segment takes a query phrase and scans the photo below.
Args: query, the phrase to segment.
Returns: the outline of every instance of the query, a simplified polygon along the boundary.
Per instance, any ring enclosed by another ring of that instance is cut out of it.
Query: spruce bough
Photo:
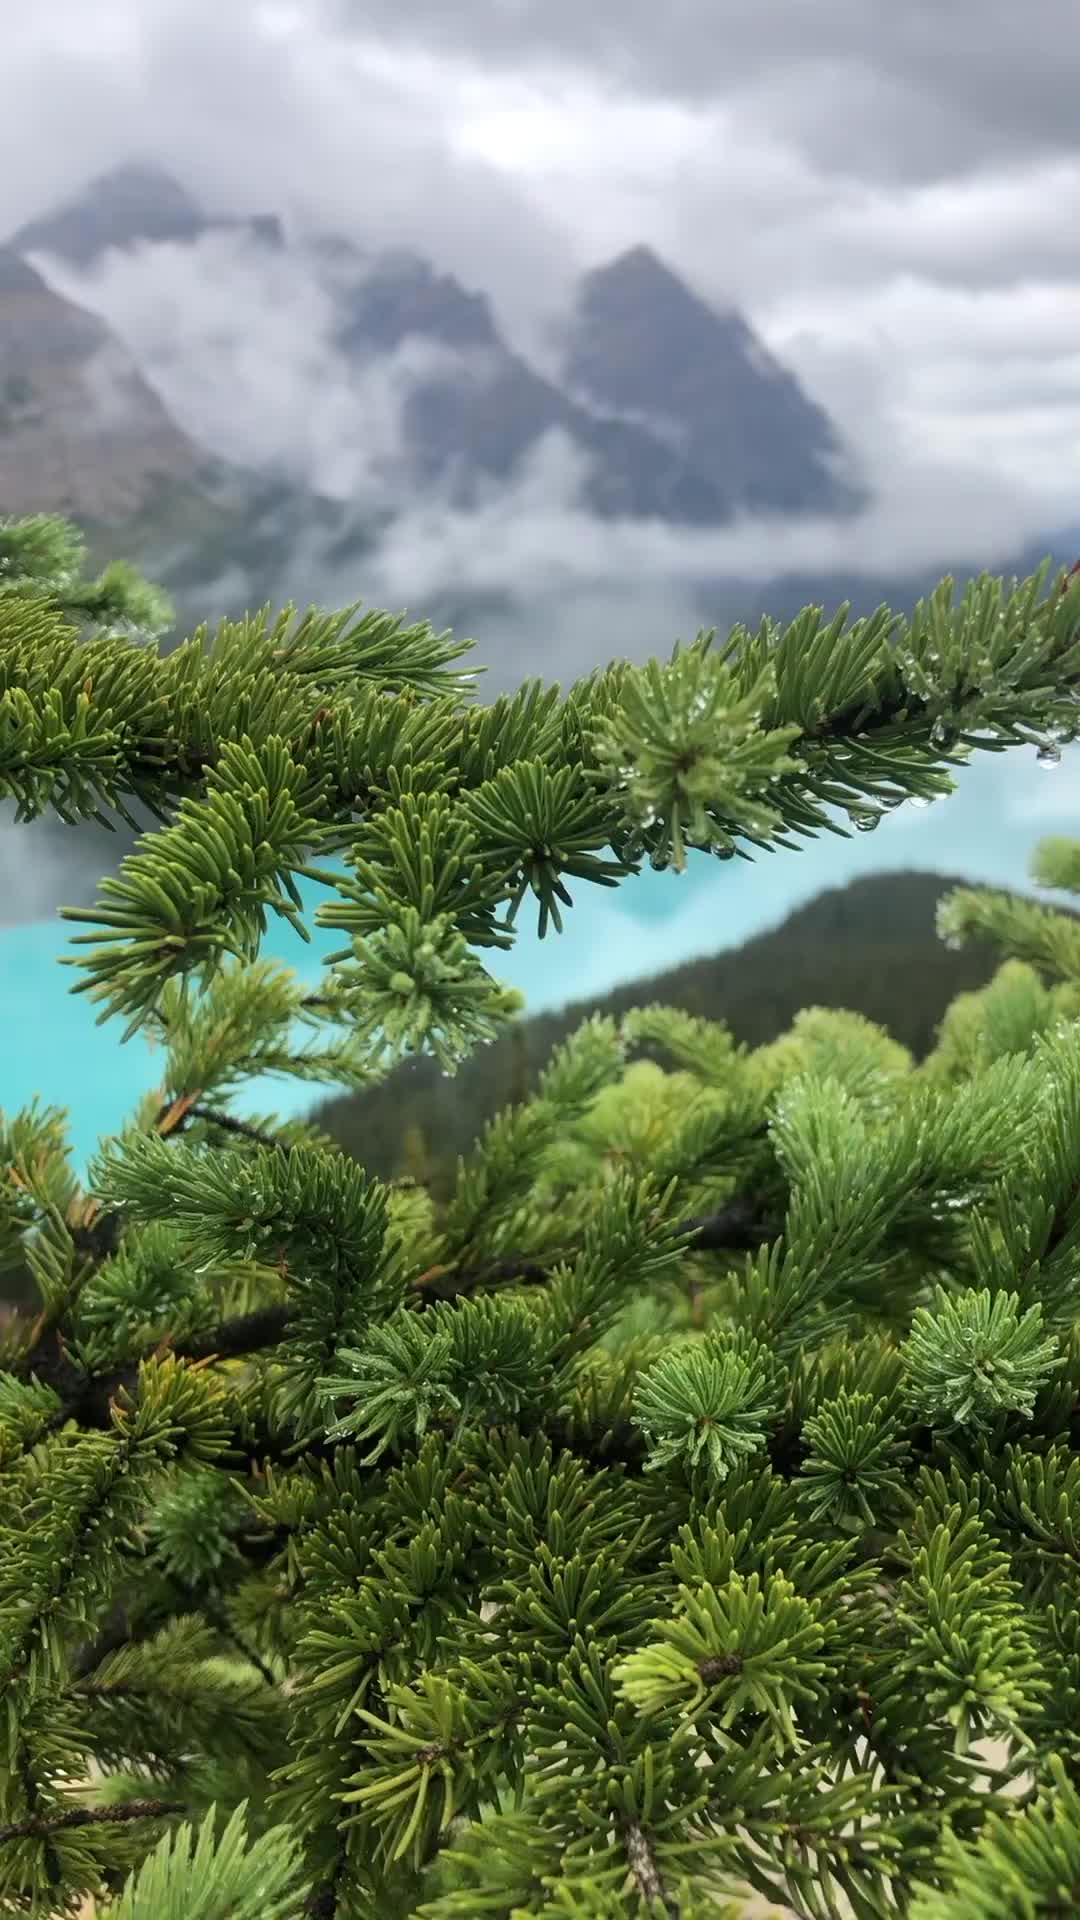
[[[30,1267],[41,1307],[6,1320],[0,1352],[0,1912],[74,1915],[89,1894],[109,1920],[697,1919],[740,1912],[749,1887],[809,1920],[996,1920],[1073,1911],[1080,1902],[1080,944],[1074,920],[1032,901],[960,889],[942,907],[943,938],[992,937],[1005,957],[990,987],[955,1001],[923,1063],[860,1016],[809,1008],[775,1043],[748,1052],[724,1028],[660,1006],[586,1022],[551,1059],[535,1093],[490,1121],[440,1210],[416,1183],[378,1184],[312,1124],[238,1116],[231,1102],[253,1074],[364,1088],[409,1052],[432,1051],[449,1072],[516,1012],[496,970],[526,903],[555,932],[581,884],[627,884],[644,863],[681,868],[689,848],[742,857],[950,791],[949,766],[1013,746],[1051,757],[1078,732],[1080,580],[946,583],[909,619],[821,614],[676,648],[671,658],[477,704],[459,644],[384,613],[264,612],[158,651],[168,609],[130,569],[85,583],[78,535],[47,518],[0,524],[0,785],[23,817],[159,819],[77,920],[76,991],[162,1051],[161,1088],[75,1179],[61,1112],[39,1106],[0,1116],[0,1260]],[[344,935],[316,992],[258,956],[268,912],[304,924],[300,879],[327,887],[315,921]],[[1055,840],[1036,855],[1041,883],[1080,892],[1080,846]]]

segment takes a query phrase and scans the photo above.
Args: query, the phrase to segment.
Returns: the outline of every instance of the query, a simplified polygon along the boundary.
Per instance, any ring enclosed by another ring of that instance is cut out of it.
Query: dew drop
[[[1053,768],[1060,764],[1061,758],[1060,748],[1054,742],[1044,742],[1038,749],[1036,755],[1037,764],[1045,768]]]
[[[956,728],[942,717],[938,717],[933,724],[930,733],[930,740],[932,745],[941,750],[946,750],[954,745],[958,736]]]
[[[920,795],[915,795],[911,797],[910,804],[914,807],[921,809],[925,809],[929,807],[931,802],[928,797]]]
[[[855,822],[856,830],[864,833],[873,831],[878,827],[881,815],[876,814],[869,814],[858,817]]]

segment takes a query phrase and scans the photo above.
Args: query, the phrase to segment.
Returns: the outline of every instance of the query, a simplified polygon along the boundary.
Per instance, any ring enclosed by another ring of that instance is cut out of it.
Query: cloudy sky
[[[220,209],[269,207],[339,226],[367,240],[408,242],[493,296],[503,327],[537,356],[578,271],[639,240],[648,241],[710,298],[735,301],[831,410],[856,447],[885,504],[865,529],[878,561],[939,541],[946,508],[965,549],[1080,518],[1080,48],[1074,0],[938,0],[668,0],[459,0],[108,0],[38,0],[5,32],[5,111],[0,136],[3,223],[10,229],[133,152],[154,156]],[[266,355],[280,364],[287,313],[261,302]],[[809,537],[831,562],[851,535]],[[805,529],[791,555],[805,563]]]

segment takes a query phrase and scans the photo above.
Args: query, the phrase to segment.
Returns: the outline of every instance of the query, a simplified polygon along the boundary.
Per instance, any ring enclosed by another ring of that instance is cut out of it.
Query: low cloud
[[[333,343],[337,315],[330,288],[311,259],[246,244],[230,233],[210,232],[193,245],[142,245],[129,252],[112,251],[89,271],[74,270],[45,255],[34,261],[56,291],[100,315],[128,350],[177,423],[196,443],[218,458],[258,473],[273,473],[332,500],[351,502],[359,515],[390,503],[404,489],[402,408],[419,383],[449,368],[468,379],[469,365],[436,344],[413,337],[369,367],[347,361]]]
[[[410,470],[401,417],[410,393],[435,373],[483,379],[484,361],[412,338],[392,355],[351,363],[334,346],[334,299],[304,252],[275,255],[214,233],[193,247],[158,246],[111,254],[90,274],[37,260],[56,288],[100,314],[129,349],[184,431],[216,454],[253,470],[277,469],[312,490],[351,505],[358,520],[375,507],[393,507],[396,520],[345,593],[418,608],[451,592],[553,604],[579,593],[633,597],[644,589],[677,595],[695,582],[729,576],[762,584],[784,573],[906,574],[1007,562],[1024,543],[1054,530],[1075,514],[1073,445],[1080,422],[1080,292],[1027,284],[993,293],[931,289],[911,276],[857,298],[822,297],[773,316],[766,340],[831,412],[869,485],[871,502],[856,518],[741,517],[725,528],[689,529],[658,521],[600,521],[582,506],[588,462],[561,433],[544,437],[508,484],[491,484],[471,511],[456,510],[439,487],[418,496]],[[315,548],[294,554],[297,592],[318,561]],[[325,598],[329,583],[323,570],[311,591]]]

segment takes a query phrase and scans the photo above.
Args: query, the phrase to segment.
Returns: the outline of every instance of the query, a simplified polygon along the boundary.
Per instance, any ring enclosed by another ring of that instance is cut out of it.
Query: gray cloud
[[[338,15],[357,30],[518,70],[525,64],[585,68],[639,94],[695,101],[734,97],[748,124],[783,126],[785,135],[828,170],[866,178],[919,180],[1024,156],[1076,152],[1080,139],[1076,108],[1079,61],[1073,0],[1036,0],[1021,9],[1005,0],[966,0],[943,7],[934,0],[755,0],[726,0],[722,10],[701,0],[595,0],[468,0],[449,9],[438,0],[338,0]]]
[[[743,526],[707,540],[711,556],[759,578],[773,556],[832,565],[992,560],[1002,546],[1074,516],[1080,439],[1080,159],[1075,106],[1080,78],[1069,3],[895,8],[862,0],[733,0],[722,13],[700,0],[658,10],[635,0],[584,7],[561,0],[473,0],[463,8],[369,0],[362,11],[336,0],[100,0],[90,20],[80,0],[56,0],[23,19],[8,45],[11,111],[0,126],[0,163],[14,224],[133,150],[152,154],[218,211],[282,209],[295,226],[337,226],[370,245],[411,244],[490,295],[510,337],[548,365],[579,267],[644,238],[713,301],[740,300],[765,338],[835,414],[879,494],[859,528]],[[360,383],[329,347],[327,306],[315,285],[217,238],[192,251],[166,248],[107,264],[93,282],[66,283],[120,332],[190,433],[234,460],[283,463],[298,479],[363,506],[393,471],[401,397],[418,370],[409,353]],[[597,527],[580,509],[580,473],[557,447],[542,449],[531,471],[472,523],[426,502],[403,518],[381,561],[384,588],[419,603],[442,575],[533,592],[543,572],[603,593],[629,569],[675,583],[696,562],[692,537]]]
[[[5,187],[2,225],[8,232],[83,186],[93,174],[142,154],[174,172],[211,210],[278,211],[305,224],[331,226],[379,245],[409,244],[500,294],[507,311],[536,304],[524,291],[538,283],[567,286],[578,263],[572,238],[499,168],[454,143],[436,100],[419,112],[408,72],[386,71],[373,56],[356,56],[348,41],[320,29],[320,0],[305,5],[301,32],[284,36],[274,29],[274,9],[254,0],[100,0],[91,23],[80,0],[50,0],[41,20],[24,16],[5,54],[5,112],[0,128],[0,174]]]
[[[208,452],[239,467],[285,475],[292,483],[352,506],[359,515],[394,500],[403,489],[401,407],[418,382],[451,363],[460,376],[469,371],[462,357],[414,336],[368,367],[347,361],[334,345],[335,310],[327,281],[307,252],[278,254],[238,242],[232,233],[209,232],[193,245],[168,243],[108,254],[90,270],[79,270],[42,256],[36,262],[55,290],[102,316],[155,387],[176,423]]]

